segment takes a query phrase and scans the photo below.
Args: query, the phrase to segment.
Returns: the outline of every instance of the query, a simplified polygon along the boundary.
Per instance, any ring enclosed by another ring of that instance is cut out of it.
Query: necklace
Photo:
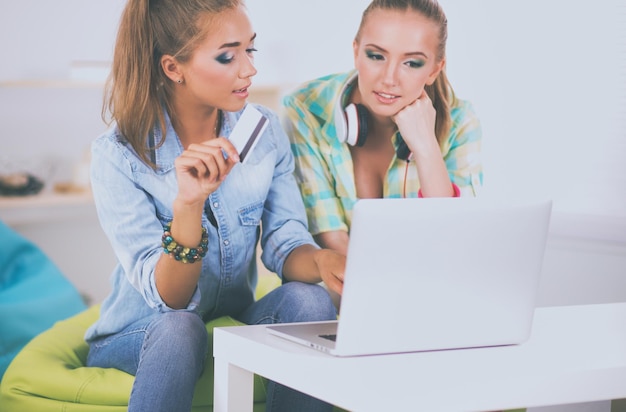
[[[217,139],[219,136],[219,132],[221,131],[222,115],[222,111],[220,110],[218,110],[217,114],[217,118],[215,124],[214,131],[214,135]]]

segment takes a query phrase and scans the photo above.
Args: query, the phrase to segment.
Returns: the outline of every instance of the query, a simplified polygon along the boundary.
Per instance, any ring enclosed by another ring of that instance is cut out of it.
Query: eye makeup
[[[365,54],[368,59],[379,61],[379,60],[383,60],[384,58],[382,54],[375,52],[371,50],[365,50]]]
[[[223,65],[230,64],[235,58],[235,54],[232,52],[224,52],[216,57],[215,60],[221,64],[225,64]],[[247,53],[250,57],[251,56],[258,50],[256,48],[252,47],[245,49],[246,55]]]
[[[223,53],[216,57],[216,61],[224,65],[229,64],[233,61],[234,57],[233,53],[229,52],[225,52],[227,53]]]
[[[381,53],[369,49],[365,49],[365,54],[368,59],[375,61],[381,61],[385,60],[385,56]],[[418,69],[422,67],[426,64],[426,59],[413,59],[405,62],[404,64],[411,68]],[[423,53],[417,53],[421,55]]]
[[[411,68],[420,68],[422,67],[427,63],[423,60],[419,59],[417,60],[412,60],[405,63],[405,64]]]
[[[230,64],[235,58],[235,52],[229,51],[221,54],[214,59],[222,64]],[[249,43],[247,44],[251,44],[245,50],[246,54],[251,55],[258,50],[254,46],[254,41],[257,36],[255,32],[250,39]],[[242,42],[234,41],[236,42],[231,42],[222,44],[218,49],[236,49],[242,46]]]

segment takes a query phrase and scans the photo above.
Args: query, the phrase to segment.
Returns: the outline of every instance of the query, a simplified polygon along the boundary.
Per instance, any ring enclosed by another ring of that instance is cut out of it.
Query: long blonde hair
[[[373,0],[363,12],[360,25],[355,38],[358,43],[360,37],[361,31],[367,18],[371,12],[378,9],[402,11],[414,11],[419,13],[436,24],[439,29],[438,38],[437,61],[439,62],[446,58],[446,44],[448,35],[447,28],[447,18],[442,8],[436,0]],[[425,90],[432,101],[436,112],[435,134],[440,144],[447,138],[451,125],[451,107],[455,102],[456,97],[443,68],[440,72],[434,83],[430,85],[425,86]]]
[[[165,122],[164,107],[172,115],[171,98],[174,84],[163,72],[160,61],[163,55],[173,55],[180,63],[188,61],[199,42],[206,36],[206,21],[222,11],[238,7],[244,0],[129,0],[126,5],[122,14],[116,39],[111,72],[106,84],[102,112],[103,119],[108,125],[115,121],[120,131],[142,160],[153,167],[156,167],[149,159],[148,135],[158,123],[165,139]]]

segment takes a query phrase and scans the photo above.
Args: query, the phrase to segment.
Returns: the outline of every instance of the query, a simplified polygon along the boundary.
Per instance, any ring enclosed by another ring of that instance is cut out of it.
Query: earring
[[[178,79],[177,82],[178,84],[182,84],[182,79]]]

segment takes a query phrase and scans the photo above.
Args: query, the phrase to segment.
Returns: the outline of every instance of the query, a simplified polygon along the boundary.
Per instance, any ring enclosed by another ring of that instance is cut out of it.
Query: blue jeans
[[[91,343],[87,361],[88,366],[119,369],[135,376],[128,407],[129,412],[142,411],[190,411],[195,385],[203,369],[203,363],[208,351],[208,337],[204,322],[195,312],[175,311],[156,314],[130,326],[118,334],[102,338]],[[262,324],[330,320],[336,319],[336,312],[330,296],[321,286],[291,281],[281,286],[253,304],[242,313],[233,317],[247,324]],[[332,405],[273,382],[269,382],[267,391],[266,412],[295,411],[332,411]]]

